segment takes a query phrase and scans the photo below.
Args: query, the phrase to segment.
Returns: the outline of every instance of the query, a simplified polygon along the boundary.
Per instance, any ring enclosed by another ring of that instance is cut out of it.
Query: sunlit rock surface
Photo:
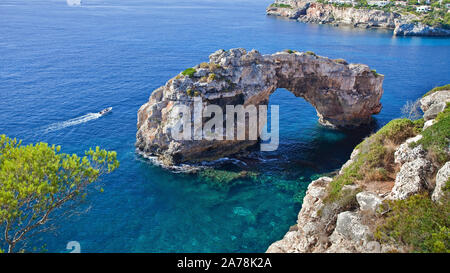
[[[216,105],[222,107],[225,116],[225,105],[267,105],[271,94],[278,88],[286,88],[298,97],[302,97],[316,108],[320,123],[337,128],[358,126],[369,123],[372,115],[380,112],[381,108],[380,100],[383,93],[382,85],[384,76],[376,73],[365,64],[348,64],[342,60],[337,61],[317,55],[311,52],[303,53],[291,51],[276,53],[272,55],[261,55],[256,49],[248,52],[244,49],[233,49],[226,51],[221,49],[210,56],[210,62],[197,65],[186,75],[180,74],[170,80],[163,86],[153,91],[148,102],[139,109],[137,127],[138,128],[136,146],[139,151],[148,156],[156,156],[165,165],[172,165],[184,162],[195,162],[216,159],[239,152],[257,143],[257,140],[175,140],[170,133],[174,130],[180,114],[173,109],[181,105],[194,109],[194,98],[202,98],[203,106]],[[225,131],[214,133],[225,136]],[[258,137],[262,128],[258,128]]]

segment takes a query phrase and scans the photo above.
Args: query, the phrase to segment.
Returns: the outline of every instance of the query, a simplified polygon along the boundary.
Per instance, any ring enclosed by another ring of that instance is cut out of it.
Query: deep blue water
[[[192,175],[174,174],[153,165],[136,155],[134,148],[137,109],[146,101],[152,91],[186,68],[207,60],[208,55],[218,49],[241,47],[271,53],[285,49],[311,50],[320,55],[365,63],[385,75],[383,109],[376,119],[378,127],[401,115],[400,108],[408,100],[415,100],[432,87],[450,82],[450,39],[428,38],[394,38],[389,31],[350,29],[299,23],[265,16],[265,8],[272,0],[164,0],[84,0],[84,7],[68,7],[64,0],[2,0],[0,4],[0,133],[23,139],[25,143],[43,141],[60,145],[66,153],[80,153],[95,145],[117,151],[121,166],[114,174],[105,178],[104,193],[93,192],[83,206],[93,207],[86,214],[58,221],[58,232],[40,235],[32,240],[34,245],[46,244],[49,252],[64,252],[68,241],[79,241],[84,252],[263,252],[274,241],[280,239],[296,220],[301,204],[294,201],[293,195],[301,196],[314,175],[335,170],[346,160],[354,147],[369,131],[339,132],[318,126],[315,110],[303,100],[284,90],[279,90],[271,97],[271,103],[280,105],[281,144],[279,151],[258,155],[265,160],[252,163],[246,168],[262,172],[259,182],[245,182],[229,187],[219,187],[204,182]],[[90,114],[108,106],[114,107],[113,113],[100,119],[90,119]]]

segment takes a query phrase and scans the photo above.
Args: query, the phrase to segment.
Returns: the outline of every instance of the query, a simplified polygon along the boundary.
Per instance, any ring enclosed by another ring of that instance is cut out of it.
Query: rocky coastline
[[[427,95],[419,101],[424,114],[423,118],[415,121],[404,119],[394,120],[356,147],[349,160],[334,178],[322,177],[314,181],[309,185],[296,225],[289,230],[283,239],[272,244],[268,249],[268,253],[319,252],[362,252],[369,253],[392,252],[445,252],[449,249],[448,224],[450,192],[450,151],[448,142],[450,117],[450,90],[440,90]],[[431,217],[433,224],[424,228],[430,219],[424,217]],[[414,233],[421,237],[414,239]],[[442,236],[436,239],[436,233]],[[448,84],[444,89],[450,89]]]
[[[363,9],[352,7],[344,7],[321,3],[312,0],[277,0],[265,10],[268,15],[279,16],[306,23],[329,24],[337,26],[342,25],[351,26],[361,28],[376,28],[393,29],[393,36],[431,36],[450,37],[450,30],[441,28],[428,26],[424,24],[417,22],[417,18],[411,14],[406,15],[395,12],[391,12],[373,9]]]

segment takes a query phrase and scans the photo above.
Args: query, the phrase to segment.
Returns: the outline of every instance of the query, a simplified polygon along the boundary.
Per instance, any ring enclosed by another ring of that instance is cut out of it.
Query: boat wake
[[[89,121],[97,119],[103,116],[99,113],[88,113],[88,114],[72,119],[62,122],[60,122],[52,124],[45,129],[45,132],[51,132],[63,129],[69,127],[77,125],[88,122]]]

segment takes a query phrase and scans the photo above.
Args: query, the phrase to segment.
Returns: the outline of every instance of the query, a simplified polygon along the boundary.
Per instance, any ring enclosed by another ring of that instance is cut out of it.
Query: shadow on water
[[[355,146],[372,133],[380,126],[375,117],[370,124],[351,129],[334,129],[319,125],[314,107],[302,98],[296,97],[288,90],[280,88],[271,95],[269,105],[279,105],[279,145],[275,151],[261,152],[259,144],[249,149],[249,153],[245,153],[234,157],[235,160],[222,161],[220,168],[231,169],[253,170],[264,173],[274,174],[289,179],[296,179],[322,173],[328,173],[341,167],[348,159]],[[271,124],[272,113],[269,108],[268,125]]]
[[[261,152],[258,145],[252,147],[249,154],[237,156],[238,162],[245,162],[245,164],[236,164],[236,161],[231,160],[223,162],[221,167],[232,169],[240,168],[244,170],[258,170],[262,172],[281,173],[286,177],[295,178],[301,176],[304,172],[311,173],[323,173],[338,169],[349,157],[354,147],[360,143],[366,137],[375,132],[378,127],[377,119],[373,119],[371,124],[352,129],[338,130],[325,127],[317,123],[315,127],[310,129],[307,135],[312,135],[312,138],[308,138],[304,141],[293,142],[282,139],[279,147],[276,151],[268,152]]]

